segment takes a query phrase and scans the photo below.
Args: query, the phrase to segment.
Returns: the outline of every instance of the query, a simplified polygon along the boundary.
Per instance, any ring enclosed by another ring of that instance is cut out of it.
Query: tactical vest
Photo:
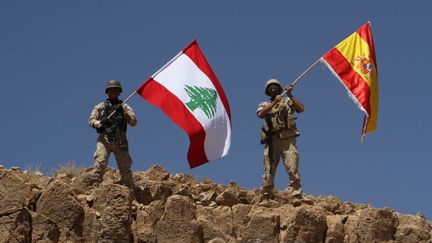
[[[106,125],[104,125],[99,129],[97,129],[97,132],[104,132],[108,134],[112,134],[121,131],[126,132],[127,128],[127,123],[123,116],[117,112],[112,116],[110,117],[106,123]],[[106,100],[104,103],[104,108],[101,112],[101,116],[100,120],[102,120],[107,119],[107,117],[115,110],[115,106],[116,104],[120,104],[123,102],[120,100],[115,104],[111,104],[110,100]]]
[[[297,130],[295,120],[297,119],[294,115],[293,103],[291,99],[285,98],[277,104],[267,113],[263,127],[261,130],[262,133],[261,136],[262,143],[265,143],[264,140],[268,140],[269,138],[276,134],[281,138],[295,137],[301,135]]]

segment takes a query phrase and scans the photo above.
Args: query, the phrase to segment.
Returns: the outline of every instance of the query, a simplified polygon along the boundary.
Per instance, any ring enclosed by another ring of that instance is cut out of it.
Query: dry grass
[[[32,165],[28,165],[27,169],[29,178],[29,183],[37,185],[39,182],[40,177],[43,175],[42,170],[41,172],[42,164],[42,163],[38,161],[37,161]]]
[[[75,177],[81,173],[84,169],[83,167],[77,166],[75,161],[67,161],[66,163],[60,164],[56,170],[55,169],[53,175],[64,174],[65,174],[70,177]]]

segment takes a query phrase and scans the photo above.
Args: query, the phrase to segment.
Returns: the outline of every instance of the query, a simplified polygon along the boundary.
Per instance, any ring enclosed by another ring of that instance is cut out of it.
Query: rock
[[[250,204],[252,202],[253,198],[253,194],[250,194],[249,191],[245,190],[239,190],[238,194],[238,198],[240,202],[240,203],[245,204]]]
[[[14,166],[13,165],[10,169],[13,171],[21,171],[20,167]]]
[[[223,239],[219,238],[216,238],[209,240],[208,243],[228,243]]]
[[[95,232],[90,234],[97,236],[97,240],[103,242],[107,241],[112,242],[130,242],[132,233],[131,232],[131,210],[132,194],[127,187],[116,184],[110,185],[101,185],[94,193],[94,210],[100,213],[100,216],[90,222],[89,228]]]
[[[325,243],[343,243],[344,237],[344,227],[343,223],[347,218],[347,216],[337,215],[328,215],[327,217],[326,215],[327,229]]]
[[[74,178],[71,183],[71,187],[73,188],[74,192],[81,194],[84,194],[90,191],[95,188],[101,183],[101,179],[97,176],[92,173],[91,170],[87,169],[89,170],[83,171],[75,177]]]
[[[144,173],[144,175],[145,179],[155,181],[163,181],[168,179],[170,175],[169,172],[160,166],[156,164],[157,165],[154,165]]]
[[[85,177],[90,174],[90,170],[86,170],[74,178],[60,174],[53,178],[17,170],[0,169],[0,242],[171,242],[225,242],[230,243],[263,242],[324,242],[329,243],[348,242],[431,242],[432,222],[426,221],[422,212],[415,215],[402,215],[387,208],[377,210],[368,205],[343,202],[332,196],[321,196],[303,195],[298,201],[287,192],[275,190],[274,198],[261,201],[260,196],[260,189],[250,190],[243,189],[233,182],[226,186],[215,183],[206,178],[202,184],[190,175],[182,174],[171,176],[162,167],[154,166],[146,172],[138,172],[134,174],[137,184],[133,191],[124,186],[112,183],[120,178],[118,171],[108,169],[101,184],[97,187],[78,187]]]
[[[196,211],[197,219],[201,224],[203,228],[203,237],[204,241],[208,241],[214,238],[220,238],[226,240],[230,238],[233,231],[233,217],[231,208],[226,206],[220,206],[216,208],[202,206],[198,206]]]
[[[61,232],[60,237],[60,241],[64,241],[65,237],[76,240],[82,237],[82,222],[84,215],[84,211],[78,200],[75,197],[70,186],[60,181],[55,181],[48,186],[48,188],[42,194],[36,204],[36,212],[55,223],[59,228]]]
[[[323,242],[325,233],[327,229],[327,223],[325,213],[326,212],[318,207],[312,207],[308,205],[302,205],[302,206],[294,208],[288,211],[281,211],[281,242]]]
[[[178,190],[176,190],[175,194],[181,195],[183,196],[192,197],[189,186],[187,185],[181,185],[179,189],[178,187]]]
[[[0,171],[0,215],[4,213],[15,212],[19,211],[28,199],[30,196],[31,188],[19,174],[9,171]]]
[[[177,174],[169,179],[171,180],[171,181],[178,184],[186,184],[192,187],[193,186],[198,184],[198,182],[195,178],[188,174],[186,174],[180,173],[182,174]]]
[[[247,225],[244,230],[240,235],[240,242],[279,242],[280,224],[280,215],[270,212],[260,212],[258,213],[249,214],[250,219]]]
[[[0,242],[16,243],[21,242],[31,242],[31,216],[29,212],[24,208],[6,214],[4,211],[0,215]]]
[[[408,242],[414,242],[425,243],[431,241],[431,235],[430,233],[432,229],[431,225],[427,223],[423,217],[419,217],[410,215],[401,215],[397,215],[399,222],[399,224],[396,230],[395,237],[395,242],[401,242],[399,243]]]
[[[216,197],[215,202],[219,205],[231,207],[235,205],[240,203],[240,200],[235,196],[235,192],[233,190],[229,189],[223,191],[220,195]]]
[[[388,210],[369,208],[358,210],[355,215],[349,216],[347,221],[344,226],[344,230],[346,233],[344,238],[344,242],[372,242],[374,241],[383,242],[392,240],[397,228],[398,224],[398,219],[394,217],[393,212]]]
[[[40,197],[42,193],[42,191],[40,189],[36,188],[32,188],[30,193],[28,197],[28,198],[25,199],[25,205],[31,210],[36,211],[36,205],[37,201]]]
[[[258,205],[264,207],[272,208],[276,208],[282,205],[278,202],[278,201],[270,199],[265,199],[261,201]],[[300,202],[300,204],[298,206],[302,204]]]
[[[32,217],[32,242],[58,242],[59,240],[60,231],[56,224],[48,218],[40,214],[33,214]]]
[[[341,203],[341,201],[337,198],[333,196],[330,196],[321,198],[320,199],[316,205],[321,207],[330,212],[333,213],[337,214],[341,212],[340,210],[342,206]]]
[[[250,219],[249,214],[253,206],[249,205],[237,204],[232,207],[233,221],[233,227],[234,235],[241,235],[242,232],[244,232]]]
[[[83,225],[83,238],[86,240],[83,242],[100,242],[99,237],[99,229],[102,228],[101,222],[99,220],[100,216],[101,216],[99,212],[87,208],[86,212],[85,213]],[[99,213],[99,217],[95,214]]]
[[[139,203],[146,205],[150,204],[153,200],[153,198],[149,187],[143,186],[137,186],[134,188],[134,192],[135,200]]]
[[[186,242],[204,242],[202,238],[202,228],[200,224],[199,224],[197,220],[186,221],[178,220],[162,220],[155,225],[154,230],[156,237],[158,243]]]
[[[199,197],[200,203],[201,201],[203,205],[208,205],[216,199],[217,195],[217,193],[213,191],[208,191],[200,194]]]
[[[143,188],[141,193],[145,194],[139,198],[148,197],[141,203],[146,204],[147,204],[153,201],[158,200],[165,200],[172,195],[173,195],[173,192],[171,183],[165,182],[153,182],[151,183],[143,185],[145,186],[140,186]]]
[[[180,220],[178,219],[185,220],[185,221],[195,219],[195,208],[193,204],[191,199],[187,197],[179,195],[174,195],[170,197],[169,197],[165,205],[165,208],[164,213],[162,217],[162,220],[170,221],[171,220]]]
[[[136,220],[135,219],[132,226],[132,230],[134,233],[134,240],[140,242],[157,242],[156,234],[153,232],[153,228],[156,223],[160,220],[164,212],[164,202],[159,200],[157,201],[153,201],[150,205],[146,206],[141,210],[137,211]]]
[[[154,230],[157,238],[157,242],[201,242],[203,233],[202,232],[202,228],[200,224],[196,219],[195,214],[195,208],[191,199],[187,197],[179,195],[174,195],[169,197],[165,205],[164,213],[161,220],[155,225]]]

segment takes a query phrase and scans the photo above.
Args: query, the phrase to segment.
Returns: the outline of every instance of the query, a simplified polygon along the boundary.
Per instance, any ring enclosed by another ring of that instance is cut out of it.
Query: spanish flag
[[[378,86],[377,65],[372,35],[370,27],[370,21],[361,27],[347,38],[341,42],[323,56],[321,59],[341,82],[347,90],[349,95],[353,100],[365,114],[361,138],[363,139],[366,133],[374,131],[377,126],[378,102]]]

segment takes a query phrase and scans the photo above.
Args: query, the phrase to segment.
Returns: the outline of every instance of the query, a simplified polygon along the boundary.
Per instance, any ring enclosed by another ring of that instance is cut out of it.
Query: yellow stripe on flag
[[[343,41],[339,43],[336,47],[347,60],[351,65],[356,72],[365,80],[372,90],[372,83],[376,82],[377,78],[376,70],[376,66],[373,61],[370,55],[371,52],[368,43],[362,38],[361,38],[357,32],[355,32]]]

